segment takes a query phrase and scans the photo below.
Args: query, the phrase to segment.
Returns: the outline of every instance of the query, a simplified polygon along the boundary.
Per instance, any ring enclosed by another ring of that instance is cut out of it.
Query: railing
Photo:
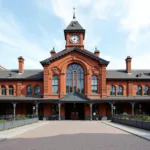
[[[2,115],[4,116],[0,116],[0,130],[4,130],[17,127],[33,123],[38,122],[38,117],[34,115],[25,115],[27,116],[23,115],[18,115],[14,117],[13,115]]]
[[[14,119],[17,120],[21,120],[33,118],[37,118],[37,116],[35,115],[16,115],[14,118],[14,115],[1,115],[0,118],[0,120],[10,121],[14,121]]]
[[[114,114],[112,118],[122,119],[129,120],[141,121],[150,122],[150,115],[133,115],[125,114],[119,115],[121,114],[115,114],[115,116]]]
[[[113,115],[112,120],[112,122],[114,122],[130,126],[139,128],[143,129],[150,130],[150,116],[146,115],[136,115],[132,116],[134,115],[130,115],[126,114],[128,115]]]

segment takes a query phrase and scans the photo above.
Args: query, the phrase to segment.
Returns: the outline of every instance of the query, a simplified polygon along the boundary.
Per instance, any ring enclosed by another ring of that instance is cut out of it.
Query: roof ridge
[[[105,64],[108,65],[109,63],[109,61],[106,61],[106,60],[99,57],[95,55],[91,52],[90,52],[87,50],[81,50],[81,49],[77,47],[73,47],[67,50],[64,50],[60,52],[55,54],[53,57],[49,57],[49,58],[39,62],[43,65],[46,64],[48,64],[52,61],[62,56],[71,52],[75,50],[79,52],[92,58],[99,61],[101,64]]]

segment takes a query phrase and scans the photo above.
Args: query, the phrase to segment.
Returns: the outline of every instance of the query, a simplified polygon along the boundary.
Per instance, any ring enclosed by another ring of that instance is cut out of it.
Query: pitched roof
[[[150,70],[132,70],[131,73],[127,73],[126,70],[107,70],[107,77],[105,78],[110,79],[141,79],[139,80],[146,79],[150,79]]]
[[[25,80],[43,80],[43,70],[24,70],[24,72],[20,74],[19,72],[18,74],[18,70],[0,70],[0,80],[20,80],[18,79]],[[150,80],[150,70],[132,70],[130,74],[126,73],[126,70],[108,70],[107,69],[106,74],[107,72],[106,79],[117,80],[125,80],[132,79],[137,80],[135,79],[142,80]],[[141,73],[141,77],[140,75]]]
[[[87,50],[83,49],[85,50],[81,50],[81,49],[77,47],[73,47],[68,50],[64,50],[58,53],[57,53],[53,56],[40,62],[42,65],[49,64],[53,61],[56,60],[56,59],[61,57],[73,51],[76,51],[92,58],[100,62],[100,64],[104,64],[108,65],[109,63],[109,61],[107,61],[101,58],[96,56],[91,52]]]
[[[34,80],[42,80],[43,78],[43,70],[24,70],[24,72],[22,73],[18,73],[18,70],[0,70],[0,79],[5,79],[10,80],[14,79],[12,80],[17,79],[17,80],[19,79]]]
[[[85,96],[85,95],[78,92],[72,92],[68,94],[67,95],[60,99],[60,101],[63,101],[68,102],[66,101],[71,102],[81,102],[90,101],[90,99]]]
[[[66,32],[75,32],[73,31],[85,32],[85,28],[84,30],[83,28],[79,23],[78,21],[71,21],[67,28],[63,31]]]

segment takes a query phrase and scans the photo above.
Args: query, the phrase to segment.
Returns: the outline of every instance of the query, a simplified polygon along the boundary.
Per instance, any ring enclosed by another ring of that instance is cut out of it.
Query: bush
[[[150,122],[150,116],[142,115],[133,115],[135,116],[131,115],[130,115],[125,112],[121,115],[115,115],[114,118],[122,119],[129,120],[134,120],[139,121]]]
[[[123,119],[129,120],[130,116],[128,113],[124,112],[122,118]]]
[[[17,115],[16,118],[16,120],[25,120],[26,118],[26,116],[22,115]]]
[[[150,122],[150,116],[144,116],[143,120],[146,122]]]
[[[5,120],[0,120],[0,124],[5,122]]]

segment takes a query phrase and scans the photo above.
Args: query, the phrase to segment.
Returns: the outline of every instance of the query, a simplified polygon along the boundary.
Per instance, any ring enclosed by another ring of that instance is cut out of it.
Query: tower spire
[[[75,6],[73,9],[73,20],[76,20],[75,13]]]

